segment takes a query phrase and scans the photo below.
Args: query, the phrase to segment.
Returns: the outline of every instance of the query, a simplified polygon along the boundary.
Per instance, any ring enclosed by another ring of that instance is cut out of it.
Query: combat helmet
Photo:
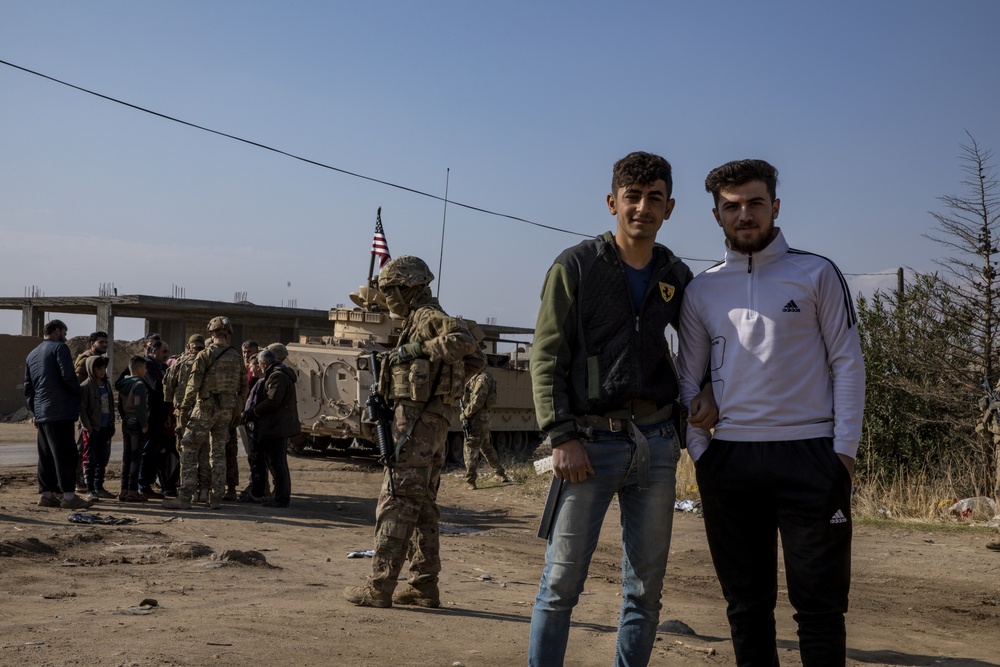
[[[386,288],[396,286],[403,288],[413,286],[425,286],[430,284],[435,277],[426,263],[421,259],[414,256],[404,255],[391,260],[384,265],[380,270],[378,282],[380,288]]]
[[[213,318],[209,323],[207,329],[210,333],[219,330],[224,330],[231,335],[235,332],[229,318],[223,316],[219,316]]]
[[[272,343],[267,345],[266,349],[271,350],[274,354],[276,358],[279,363],[283,362],[288,357],[288,353],[287,349],[284,344],[278,343]]]

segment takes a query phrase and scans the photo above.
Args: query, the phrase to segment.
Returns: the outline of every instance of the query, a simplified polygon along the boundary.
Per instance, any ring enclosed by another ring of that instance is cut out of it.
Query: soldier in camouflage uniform
[[[464,453],[466,472],[466,489],[475,491],[480,451],[486,459],[501,482],[507,483],[509,480],[491,442],[490,424],[491,418],[491,408],[495,406],[497,401],[496,381],[488,371],[484,370],[471,378],[465,385],[461,417],[465,434]]]
[[[169,368],[164,378],[163,385],[165,399],[173,404],[175,411],[175,435],[179,450],[183,453],[183,436],[187,429],[187,416],[182,411],[183,400],[196,356],[200,352],[205,349],[205,337],[199,334],[195,334],[189,337],[185,351]],[[207,503],[211,479],[209,453],[208,448],[202,448],[198,453],[197,467],[198,493],[197,500]]]
[[[197,463],[201,449],[209,448],[211,475],[209,507],[219,509],[226,487],[226,445],[232,424],[241,414],[247,394],[247,381],[241,352],[230,344],[233,328],[227,317],[215,317],[207,325],[213,343],[198,354],[195,358],[181,405],[180,419],[186,426],[182,441],[181,487],[178,497],[165,499],[162,506],[173,509],[189,509],[197,486]]]
[[[383,359],[379,388],[393,409],[392,434],[396,455],[392,474],[397,497],[390,496],[387,469],[376,508],[375,542],[372,572],[365,586],[345,588],[345,597],[355,605],[370,607],[392,607],[392,603],[439,607],[438,576],[441,568],[439,549],[439,511],[436,500],[445,453],[445,442],[455,405],[461,397],[466,378],[485,367],[485,357],[465,323],[444,313],[428,287],[434,276],[422,259],[403,255],[383,265],[379,277],[379,287],[385,295],[390,312],[406,319],[397,346]],[[393,596],[412,536],[413,540],[407,588]]]

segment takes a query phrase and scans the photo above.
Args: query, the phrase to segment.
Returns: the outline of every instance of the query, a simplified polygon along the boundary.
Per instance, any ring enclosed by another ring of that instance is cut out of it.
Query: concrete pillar
[[[42,337],[44,329],[44,320],[45,314],[40,307],[30,305],[26,305],[22,307],[22,328],[21,335],[36,337]]]
[[[111,302],[97,305],[96,318],[96,331],[105,331],[108,335],[108,347],[107,356],[109,361],[108,366],[108,377],[114,382],[113,372],[114,366],[114,317]]]

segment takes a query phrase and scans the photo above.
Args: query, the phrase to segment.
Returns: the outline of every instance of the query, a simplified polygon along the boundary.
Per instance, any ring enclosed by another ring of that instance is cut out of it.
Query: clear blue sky
[[[634,149],[661,153],[674,164],[676,210],[658,238],[682,257],[721,257],[723,240],[702,182],[708,170],[730,159],[759,156],[780,168],[781,225],[791,245],[830,256],[846,274],[933,268],[941,249],[921,235],[932,232],[939,195],[963,194],[959,157],[968,129],[983,146],[1000,151],[1000,59],[996,45],[1000,1],[904,2],[575,2],[65,2],[4,0],[0,5],[0,59],[172,116],[367,176],[443,196],[449,167],[451,200],[594,236],[615,223],[605,207],[612,162]],[[438,272],[443,203],[318,167],[123,107],[5,66],[0,66],[0,295],[19,296],[32,284],[48,295],[95,295],[101,283],[114,282],[120,294],[168,295],[179,284],[188,297],[231,301],[238,291],[254,302],[329,309],[366,279],[376,211],[380,205],[391,253],[420,255]],[[464,209],[449,205],[440,298],[451,314],[533,327],[543,275],[558,252],[582,238]],[[856,290],[896,284],[893,276],[850,278]],[[19,332],[20,314],[0,312],[0,332]],[[92,317],[71,321],[71,335],[90,332]],[[138,337],[138,325],[119,322],[119,337]],[[690,262],[696,274],[709,263]]]

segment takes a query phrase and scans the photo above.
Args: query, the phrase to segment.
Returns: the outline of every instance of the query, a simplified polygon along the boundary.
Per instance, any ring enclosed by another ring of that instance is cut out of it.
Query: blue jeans
[[[528,664],[535,667],[557,667],[562,665],[567,645],[572,611],[583,589],[605,515],[616,492],[620,505],[623,555],[622,562],[623,601],[619,621],[615,665],[619,667],[647,666],[655,638],[661,606],[660,600],[669,549],[674,508],[676,467],[679,455],[679,443],[673,428],[667,423],[641,429],[647,434],[650,453],[650,483],[648,489],[638,489],[635,463],[636,445],[623,433],[596,432],[593,439],[582,442],[596,474],[579,483],[564,482],[548,542],[546,561],[530,624]]]

